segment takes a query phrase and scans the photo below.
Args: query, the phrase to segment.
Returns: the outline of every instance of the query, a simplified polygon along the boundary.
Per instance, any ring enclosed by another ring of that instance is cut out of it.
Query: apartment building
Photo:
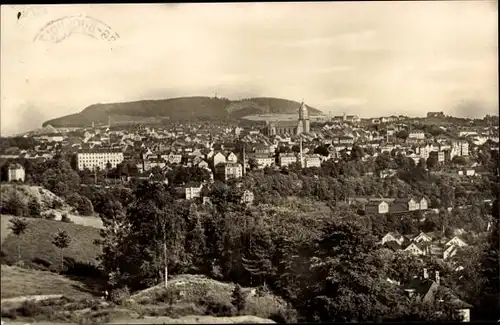
[[[102,170],[106,168],[107,164],[110,163],[112,168],[114,168],[119,164],[123,162],[124,158],[123,152],[114,150],[102,150],[94,149],[92,150],[82,151],[77,153],[77,164],[79,171],[87,168],[91,170],[95,170],[97,166]]]

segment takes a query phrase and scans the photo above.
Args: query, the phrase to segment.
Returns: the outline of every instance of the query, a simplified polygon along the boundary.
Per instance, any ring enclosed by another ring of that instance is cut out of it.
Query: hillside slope
[[[94,244],[94,241],[101,238],[99,229],[80,225],[72,223],[68,223],[52,220],[25,218],[28,224],[26,232],[18,238],[18,237],[11,233],[2,239],[1,248],[4,260],[13,263],[18,261],[18,242],[20,250],[21,257],[25,265],[35,266],[39,267],[43,266],[48,269],[59,268],[61,256],[60,250],[55,247],[52,243],[53,236],[60,230],[65,230],[71,239],[69,246],[64,251],[65,260],[69,259],[79,262],[95,264],[100,251],[100,247]],[[8,221],[2,220],[2,228],[8,227]],[[8,216],[1,215],[2,219],[8,219]]]
[[[239,119],[249,115],[274,113],[278,114],[297,114],[300,103],[284,99],[265,97],[253,98],[234,101],[222,98],[200,97],[182,97],[159,100],[146,100],[118,103],[96,104],[86,107],[82,112],[61,117],[44,122],[43,127],[50,125],[56,127],[75,127],[90,126],[92,122],[108,124],[108,116],[114,125],[122,123],[156,123],[166,120],[213,119],[225,120],[230,118]],[[322,115],[321,111],[312,107],[308,106],[310,115]]]

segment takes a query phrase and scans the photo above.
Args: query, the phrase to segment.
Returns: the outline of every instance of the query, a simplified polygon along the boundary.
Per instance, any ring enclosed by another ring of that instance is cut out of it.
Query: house
[[[304,160],[304,167],[306,168],[317,167],[321,167],[321,161],[319,157],[317,156],[306,156]]]
[[[403,250],[406,252],[408,252],[414,255],[418,255],[417,256],[421,255],[425,255],[425,249],[419,245],[415,244],[417,243],[412,242]]]
[[[389,232],[381,239],[381,243],[382,245],[388,242],[395,242],[399,245],[402,245],[404,241],[404,237],[400,234],[397,232]]]
[[[259,155],[255,155],[255,159],[259,168],[263,168],[267,166],[268,167],[273,165],[275,161],[274,157],[264,154],[257,154]]]
[[[186,187],[185,190],[185,196],[186,200],[190,200],[194,198],[200,197],[202,186],[201,184],[199,187]]]
[[[427,210],[428,208],[428,200],[424,197],[422,197],[419,201],[418,203],[420,211],[421,210]]]
[[[215,167],[216,173],[219,177],[225,181],[229,180],[230,179],[241,178],[243,174],[243,168],[241,164],[237,163],[225,162],[227,163],[220,163]]]
[[[381,170],[379,173],[379,177],[382,178],[386,178],[391,177],[396,175],[396,170],[392,169],[384,169],[386,170]]]
[[[445,246],[450,246],[454,245],[455,246],[462,247],[469,246],[463,240],[456,236],[455,236],[447,242],[446,241]]]
[[[15,181],[19,181],[24,182],[25,180],[25,170],[23,166],[18,163],[14,163],[9,166],[8,171],[8,181],[10,182]]]
[[[421,232],[411,240],[415,243],[428,242],[432,242],[432,238],[428,235],[423,232]]]
[[[226,157],[220,152],[218,152],[214,154],[212,159],[214,167],[220,164],[226,163]]]
[[[278,159],[280,167],[288,166],[289,165],[297,162],[297,158],[295,154],[287,154],[281,153]]]
[[[411,133],[410,131],[408,138],[414,140],[424,140],[425,138],[425,133],[422,131],[412,131]]]
[[[228,162],[233,163],[237,163],[238,159],[236,155],[232,152],[231,152],[227,155],[226,160]]]
[[[418,203],[412,198],[398,198],[396,199],[395,199],[392,206],[391,207],[394,212],[401,212],[398,210],[407,211],[415,211],[419,209],[419,203]]]
[[[368,214],[384,214],[389,212],[389,205],[387,202],[383,201],[369,201],[365,206],[365,213]]]
[[[454,245],[450,245],[443,251],[442,256],[443,260],[446,260],[456,255],[459,251],[461,247],[459,246]]]
[[[253,192],[249,190],[245,190],[242,195],[241,199],[241,203],[245,204],[249,204],[253,203],[254,199],[254,194]]]

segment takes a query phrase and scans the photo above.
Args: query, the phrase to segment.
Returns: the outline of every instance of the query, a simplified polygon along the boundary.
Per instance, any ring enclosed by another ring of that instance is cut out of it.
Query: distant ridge
[[[159,122],[166,120],[179,121],[177,120],[204,119],[217,120],[240,119],[246,116],[258,114],[298,114],[299,102],[284,99],[268,97],[261,97],[238,100],[230,100],[225,98],[209,97],[185,97],[155,100],[144,100],[118,103],[94,104],[85,108],[79,113],[68,115],[50,120],[43,123],[43,127],[50,125],[54,127],[78,127],[91,126],[92,122],[100,124],[107,124],[110,117],[113,124]],[[307,105],[310,115],[322,115],[321,111]]]

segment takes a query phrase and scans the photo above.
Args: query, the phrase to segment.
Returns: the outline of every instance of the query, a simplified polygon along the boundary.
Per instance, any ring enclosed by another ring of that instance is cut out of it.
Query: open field
[[[77,281],[71,280],[61,275],[45,271],[32,270],[13,266],[1,265],[1,293],[2,303],[7,298],[19,297],[37,295],[64,295],[68,297],[75,297],[79,298],[92,297],[83,284]]]
[[[10,234],[3,238],[1,248],[7,260],[14,262],[18,260],[18,253],[17,246],[20,242],[21,259],[24,263],[30,265],[39,264],[34,261],[35,259],[42,260],[44,265],[46,263],[48,268],[59,267],[61,256],[61,252],[52,243],[53,236],[60,230],[66,231],[71,239],[71,243],[64,251],[64,256],[78,262],[95,263],[97,257],[100,252],[100,248],[94,244],[95,240],[100,238],[99,229],[75,224],[52,220],[25,218],[28,223],[28,227],[25,233],[18,238],[14,235]],[[9,226],[8,220],[12,218],[8,216],[1,216],[2,222],[2,231]]]

